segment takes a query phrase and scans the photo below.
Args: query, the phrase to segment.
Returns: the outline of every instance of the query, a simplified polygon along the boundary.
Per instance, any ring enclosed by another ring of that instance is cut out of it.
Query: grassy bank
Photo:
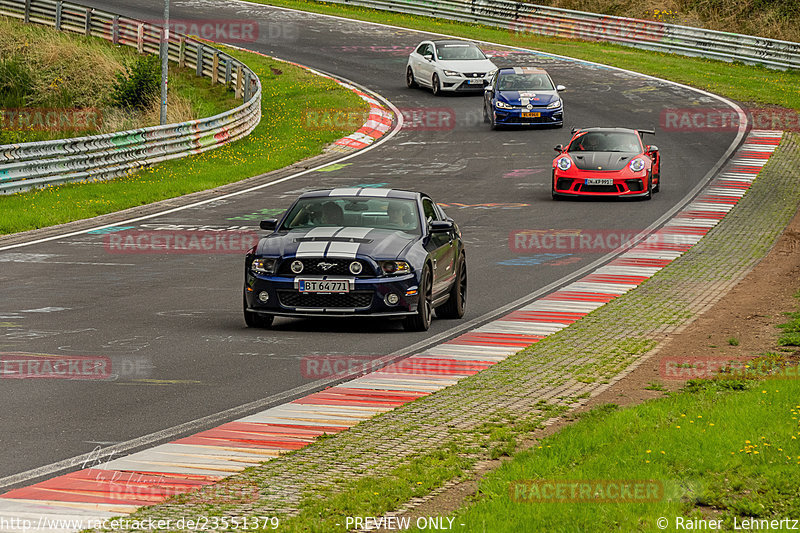
[[[691,381],[681,392],[622,411],[609,404],[584,415],[580,421],[519,454],[480,482],[477,499],[455,515],[456,522],[467,524],[466,531],[518,531],[523,527],[552,531],[614,530],[641,531],[680,529],[691,521],[694,529],[734,529],[749,519],[797,518],[800,511],[800,494],[796,482],[800,469],[800,389],[796,351],[799,344],[800,313],[792,313],[777,343],[786,347],[778,354],[769,353],[750,362],[747,367],[721,373],[715,379]],[[609,482],[630,482],[651,483],[660,489],[655,498],[609,498]],[[574,483],[592,487],[585,497],[571,498]],[[565,490],[561,495],[551,489],[560,486]],[[707,525],[710,520],[718,521],[715,527]],[[696,526],[705,520],[706,528]]]
[[[114,46],[100,38],[88,38],[33,24],[23,24],[19,20],[0,17],[0,108],[5,112],[0,127],[0,145],[113,132],[159,124],[158,96],[154,95],[142,109],[118,109],[110,96],[116,75],[143,58],[131,47]],[[231,92],[220,86],[212,87],[208,80],[196,77],[192,70],[174,68],[170,72],[170,96],[168,114],[169,122],[178,122],[213,115],[235,107],[236,101]],[[75,114],[61,115],[73,118],[50,129],[45,128],[42,119],[49,110],[80,110]],[[90,114],[80,115],[81,110]]]
[[[247,64],[261,79],[263,88],[262,105],[262,121],[248,137],[209,152],[158,165],[112,181],[88,184],[74,184],[0,197],[0,233],[4,234],[44,227],[99,215],[211,188],[284,167],[297,161],[319,153],[324,146],[350,132],[346,124],[340,129],[332,128],[307,130],[303,116],[306,110],[367,109],[366,103],[357,96],[331,80],[314,75],[300,68],[259,55],[220,47]]]
[[[526,33],[517,33],[502,29],[385,12],[354,7],[320,3],[306,0],[250,0],[255,2],[399,26],[417,30],[434,32],[493,42],[607,64],[682,83],[716,93],[742,102],[773,106],[778,106],[800,110],[800,71],[781,72],[764,68],[640,50],[628,47],[545,37]]]

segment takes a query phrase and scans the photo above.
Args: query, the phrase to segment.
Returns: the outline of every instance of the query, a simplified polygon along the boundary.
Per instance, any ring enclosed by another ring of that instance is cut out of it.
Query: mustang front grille
[[[307,275],[341,275],[351,277],[355,276],[349,271],[349,266],[355,260],[349,259],[307,258],[300,259],[304,267],[300,274],[294,274],[291,269],[291,264],[296,259],[291,258],[284,259],[278,269],[278,274],[282,276],[291,277]],[[354,277],[374,277],[375,273],[372,267],[366,261],[356,260],[361,263],[362,269],[361,273]]]
[[[366,308],[370,306],[372,302],[374,291],[354,291],[347,293],[333,293],[329,294],[311,293],[302,293],[298,291],[290,290],[278,290],[277,295],[282,306],[294,308]]]

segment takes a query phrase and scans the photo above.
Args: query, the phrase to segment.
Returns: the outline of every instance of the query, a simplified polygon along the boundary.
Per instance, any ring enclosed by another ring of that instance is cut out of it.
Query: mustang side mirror
[[[564,148],[562,144],[559,144],[554,147],[554,150],[560,153],[564,151]]]
[[[430,224],[431,233],[445,233],[453,230],[454,226],[452,221],[432,221]]]
[[[278,221],[277,219],[269,219],[265,220],[260,221],[260,227],[262,230],[271,231],[275,231],[277,227]]]
[[[566,91],[566,87],[562,85],[557,85],[556,88],[557,91],[560,92]]]

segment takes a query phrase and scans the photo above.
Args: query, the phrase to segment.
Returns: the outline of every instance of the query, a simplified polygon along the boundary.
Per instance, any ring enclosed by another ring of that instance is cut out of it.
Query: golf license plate
[[[584,181],[586,185],[613,185],[613,179],[593,178],[588,178]]]
[[[521,115],[524,118],[537,118],[541,117],[541,113],[539,112],[522,112]]]
[[[298,280],[298,291],[305,293],[347,293],[350,289],[350,285],[348,280],[302,280]]]

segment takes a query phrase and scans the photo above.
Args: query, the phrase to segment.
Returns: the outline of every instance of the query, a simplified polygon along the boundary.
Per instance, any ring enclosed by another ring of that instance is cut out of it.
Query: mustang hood
[[[578,169],[585,170],[618,171],[622,169],[633,159],[639,154],[631,152],[573,152],[568,153]]]
[[[297,229],[275,233],[260,240],[256,253],[260,255],[288,257],[351,258],[357,256],[367,256],[378,259],[396,259],[408,245],[420,237],[399,230],[352,227],[318,227],[310,229]]]
[[[506,90],[498,92],[501,99],[505,100],[508,104],[516,106],[523,106],[530,105],[533,107],[543,107],[560,98],[556,91],[537,91],[533,90],[527,91]]]

